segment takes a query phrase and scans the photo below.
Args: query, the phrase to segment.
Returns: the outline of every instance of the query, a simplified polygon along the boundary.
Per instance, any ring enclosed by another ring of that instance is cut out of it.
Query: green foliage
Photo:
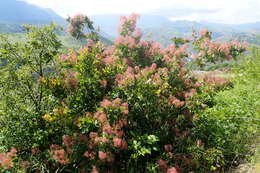
[[[53,109],[56,102],[50,94],[50,91],[45,88],[38,80],[46,76],[55,75],[54,62],[54,58],[58,55],[61,44],[57,39],[55,32],[56,26],[52,25],[49,27],[45,27],[41,29],[33,27],[27,27],[28,31],[27,36],[27,42],[14,43],[10,43],[7,38],[1,38],[0,55],[1,59],[4,64],[0,67],[1,73],[0,85],[1,95],[0,110],[1,136],[4,136],[1,140],[1,145],[6,150],[12,147],[16,147],[23,152],[22,157],[27,157],[32,148],[48,146],[55,137],[55,134],[61,133],[61,128],[53,127],[53,125],[45,122],[41,117],[44,111]]]
[[[146,156],[151,154],[152,150],[157,151],[158,149],[155,144],[159,141],[159,138],[153,135],[147,135],[147,134],[143,136],[137,138],[137,140],[130,141],[130,150],[133,150],[133,154],[131,156],[132,159],[138,159],[138,157]]]
[[[0,24],[0,33],[11,33],[15,34],[13,33],[23,32],[23,29],[20,25],[16,24]]]
[[[179,47],[185,44],[191,42],[188,40],[186,40],[182,38],[177,37],[173,37],[175,38],[172,38],[173,43],[177,46],[175,47]]]

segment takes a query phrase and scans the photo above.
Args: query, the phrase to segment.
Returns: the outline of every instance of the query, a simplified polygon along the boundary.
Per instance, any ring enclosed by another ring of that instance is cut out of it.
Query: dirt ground
[[[255,156],[251,159],[253,160],[249,163],[240,165],[237,169],[230,173],[260,173],[260,143],[259,141],[258,143],[255,147]],[[260,137],[259,136],[259,140],[260,142]]]

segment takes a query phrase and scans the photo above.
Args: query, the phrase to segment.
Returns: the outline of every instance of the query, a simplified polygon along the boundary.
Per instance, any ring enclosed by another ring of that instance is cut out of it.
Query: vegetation
[[[211,33],[206,30],[194,35],[193,40],[175,38],[174,43],[165,48],[153,41],[141,40],[142,33],[136,26],[138,15],[134,14],[128,17],[122,17],[119,29],[119,36],[112,46],[105,46],[93,32],[84,35],[84,27],[91,29],[88,18],[80,15],[69,19],[72,24],[69,30],[71,34],[79,39],[86,39],[86,46],[76,51],[71,49],[64,53],[61,42],[56,34],[58,28],[54,25],[46,26],[41,28],[33,27],[27,27],[26,41],[20,42],[11,42],[3,36],[0,41],[1,74],[0,83],[0,143],[1,147],[0,160],[0,172],[129,172],[164,172],[168,173],[217,172],[225,172],[230,166],[235,166],[252,154],[251,145],[255,142],[253,138],[259,125],[258,121],[259,115],[259,54],[255,48],[251,57],[245,58],[236,64],[231,76],[211,72],[205,73],[195,73],[193,67],[202,69],[209,63],[222,62],[240,57],[242,53],[246,51],[246,45],[239,42],[223,43],[211,41]],[[187,51],[189,41],[197,53],[191,60]],[[230,79],[234,72],[235,78]]]
[[[60,40],[62,45],[61,49],[65,50],[70,49],[78,50],[79,49],[85,46],[86,46],[86,40],[78,40],[66,33],[64,34],[62,33],[57,35],[58,40]],[[6,36],[10,42],[25,42],[26,40],[26,33],[16,33],[8,34],[4,33],[6,34],[1,34]],[[111,45],[112,43],[111,41],[103,37],[101,37],[101,41],[106,45]]]
[[[219,151],[224,159],[226,165],[239,165],[245,158],[250,159],[249,155],[260,149],[253,146],[259,142],[258,138],[260,126],[260,101],[259,75],[260,73],[259,63],[260,55],[259,48],[253,48],[251,51],[251,55],[246,57],[241,57],[242,59],[237,64],[233,64],[232,79],[233,87],[219,92],[215,95],[211,101],[213,102],[214,106],[208,108],[200,115],[200,119],[195,123],[198,123],[194,134],[195,137],[199,137],[203,141],[207,141],[206,145],[209,148],[213,147]],[[258,157],[258,162],[260,161]]]

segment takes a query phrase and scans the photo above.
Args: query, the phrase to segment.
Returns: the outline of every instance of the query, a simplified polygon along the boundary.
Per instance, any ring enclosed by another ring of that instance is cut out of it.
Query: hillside
[[[68,34],[64,33],[65,34],[60,34],[58,35],[58,39],[61,41],[62,45],[62,49],[67,49],[71,48],[76,50],[82,48],[80,47],[84,47],[86,45],[86,41],[83,41],[77,40]],[[22,42],[26,41],[26,37],[25,33],[13,33],[11,34],[5,34],[11,42]],[[106,45],[110,45],[113,43],[108,39],[106,38],[101,36],[100,40]]]
[[[0,33],[18,33],[23,32],[23,27],[22,29],[21,25],[17,24],[6,24],[0,23]]]
[[[11,0],[0,0],[0,23],[9,24],[21,24],[25,23],[30,24],[47,24],[53,21],[54,21],[60,24],[64,24],[65,20],[53,11],[54,10],[42,8],[34,5],[29,4],[23,1]]]

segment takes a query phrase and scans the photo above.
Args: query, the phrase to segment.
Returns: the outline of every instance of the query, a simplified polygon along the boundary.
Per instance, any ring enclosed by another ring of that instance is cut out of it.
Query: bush
[[[200,81],[186,67],[188,55],[187,46],[179,41],[177,46],[173,44],[164,49],[158,43],[141,40],[141,33],[136,27],[136,21],[139,15],[134,14],[129,17],[122,17],[119,29],[120,35],[113,46],[106,47],[95,38],[89,40],[87,46],[77,51],[71,50],[65,55],[59,55],[60,43],[54,33],[56,28],[53,26],[40,29],[34,28],[28,28],[28,42],[11,44],[7,40],[3,40],[0,48],[0,57],[4,59],[6,64],[1,67],[1,127],[3,152],[0,156],[0,163],[4,171],[16,172],[21,169],[30,172],[165,172],[169,173],[178,172],[209,172],[218,171],[227,165],[225,153],[217,146],[226,147],[218,142],[226,137],[222,134],[225,127],[219,123],[209,128],[203,121],[202,113],[205,107],[215,105],[211,101],[215,92],[223,89],[216,79]],[[82,32],[85,20],[90,21],[83,16],[82,21],[77,16],[77,31],[83,36]],[[215,135],[206,136],[206,129],[217,132],[219,139],[211,138]],[[206,117],[207,121],[211,123],[211,119]]]

